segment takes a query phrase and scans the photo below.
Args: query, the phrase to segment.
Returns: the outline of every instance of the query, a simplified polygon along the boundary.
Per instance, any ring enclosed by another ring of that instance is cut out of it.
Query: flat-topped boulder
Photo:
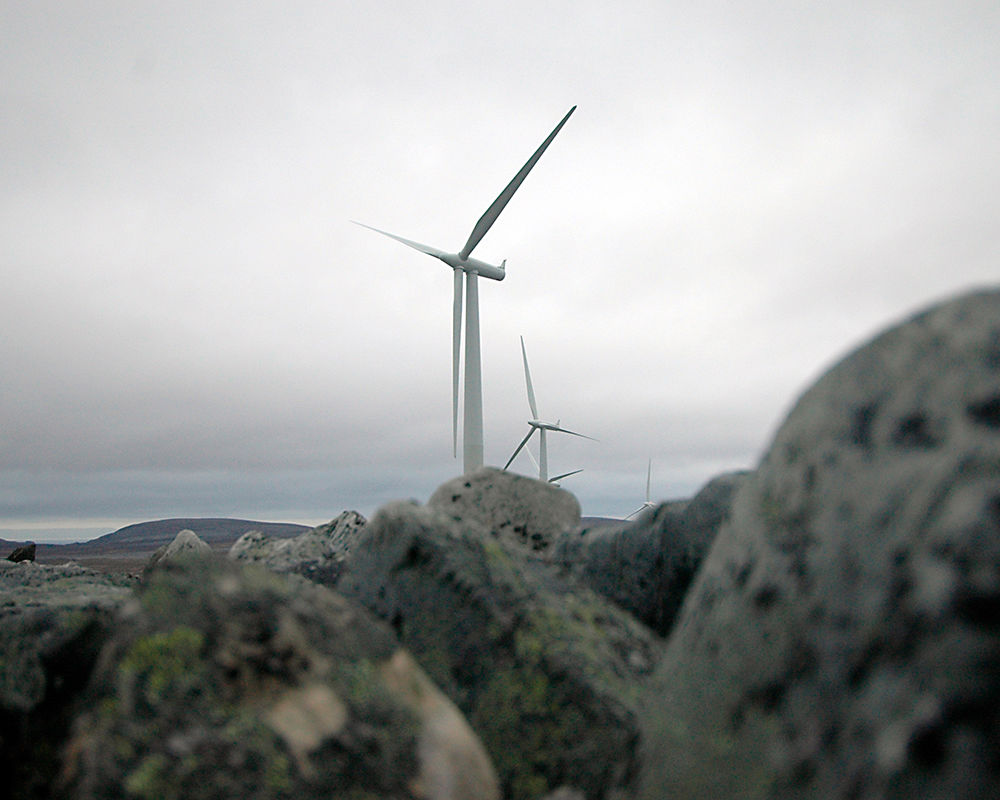
[[[429,499],[428,506],[453,518],[476,523],[508,542],[535,553],[545,553],[561,533],[579,526],[581,515],[579,502],[574,495],[549,483],[493,468],[485,467],[470,473],[453,479],[440,486]]]

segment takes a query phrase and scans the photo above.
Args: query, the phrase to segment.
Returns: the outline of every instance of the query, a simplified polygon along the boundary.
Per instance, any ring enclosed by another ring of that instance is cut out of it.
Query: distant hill
[[[185,529],[192,530],[215,550],[226,551],[241,535],[250,530],[257,530],[275,538],[287,538],[311,530],[309,526],[287,523],[274,523],[222,518],[177,518],[133,524],[84,543],[58,544],[37,544],[36,561],[42,564],[60,564],[70,560],[95,569],[122,571],[138,570],[159,547],[172,541],[178,532]],[[0,539],[0,558],[5,558],[17,546],[23,543]]]

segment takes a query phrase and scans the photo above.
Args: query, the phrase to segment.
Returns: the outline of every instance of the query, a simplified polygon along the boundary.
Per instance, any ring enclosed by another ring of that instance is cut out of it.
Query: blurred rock
[[[638,797],[791,798],[994,798],[1000,785],[1000,466],[1000,290],[976,293],[939,305],[883,333],[842,360],[804,394],[781,427],[760,466],[737,495],[730,521],[724,525],[689,593],[643,706],[644,759]]]
[[[238,539],[230,548],[229,557],[240,562],[260,564],[276,572],[299,574],[321,584],[333,585],[339,577],[344,560],[366,524],[365,517],[354,511],[345,511],[329,523],[319,526],[292,538],[273,539],[257,531],[249,531]]]
[[[354,549],[338,590],[357,598],[390,624],[434,682],[459,706],[493,758],[508,800],[534,800],[562,785],[576,787],[592,800],[614,796],[634,775],[638,734],[636,714],[641,685],[660,655],[661,643],[650,631],[608,601],[561,575],[561,571],[532,555],[531,547],[482,526],[480,522],[412,503],[394,503],[379,509]],[[485,499],[490,519],[511,520],[496,497]],[[507,497],[510,483],[499,491]]]
[[[158,548],[150,558],[144,570],[144,575],[163,563],[168,563],[191,558],[204,558],[213,556],[212,548],[190,529],[180,530],[171,542]]]
[[[553,562],[571,570],[576,577],[596,592],[614,601],[662,636],[667,634],[680,608],[691,580],[730,510],[733,495],[747,476],[747,472],[734,472],[720,476],[707,483],[692,500],[663,503],[634,520],[614,525],[599,525],[566,532],[556,539],[551,556]]]
[[[499,798],[496,778],[485,752],[454,705],[435,688],[387,629],[358,606],[307,580],[221,561],[192,559],[165,563],[151,573],[137,596],[123,607],[99,657],[83,714],[76,719],[58,790],[78,800],[119,797],[196,800],[226,796],[262,800],[274,798],[382,797],[403,800],[466,800]]]
[[[58,773],[61,750],[98,653],[112,626],[114,611],[131,593],[132,579],[90,571],[74,564],[47,566],[30,563],[15,564],[6,560],[0,562],[0,761],[4,766],[4,796],[14,799],[47,797],[50,778]]]
[[[470,474],[453,479],[440,486],[429,499],[428,506],[455,519],[477,523],[506,542],[524,548],[533,553],[545,553],[559,534],[578,527],[580,520],[580,505],[575,496],[548,483],[490,467],[484,467]]]

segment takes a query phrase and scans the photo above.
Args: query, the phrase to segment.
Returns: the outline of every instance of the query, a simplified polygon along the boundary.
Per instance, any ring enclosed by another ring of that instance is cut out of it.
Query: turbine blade
[[[351,221],[360,226],[379,233],[395,240],[421,252],[443,260],[449,254],[443,251],[399,236],[353,220]]]
[[[518,188],[554,138],[576,108],[574,105],[491,205],[479,220],[473,230],[466,244],[458,255],[462,260],[466,259],[488,231]]]
[[[531,429],[518,446],[505,465],[503,469],[506,470],[520,451],[527,443],[535,431],[535,427]]]
[[[549,483],[553,483],[566,477],[568,477],[582,472],[584,469],[578,469],[573,471],[561,474],[553,477],[549,479]]]
[[[463,271],[456,268],[454,272],[453,328],[453,439],[454,457],[457,458],[458,416],[460,359],[462,318]]]
[[[649,459],[648,464],[647,473],[647,477],[646,494],[645,501],[647,505],[650,503],[650,496],[651,474],[651,459]]]
[[[525,451],[529,458],[536,471],[540,471],[540,466],[538,461],[531,452],[530,448],[526,448]]]
[[[560,427],[558,425],[550,430],[552,430],[576,436],[587,439],[593,441],[600,441],[592,437]]]
[[[529,404],[533,419],[538,420],[538,413],[528,364],[523,337],[520,337],[524,368],[526,385]]]

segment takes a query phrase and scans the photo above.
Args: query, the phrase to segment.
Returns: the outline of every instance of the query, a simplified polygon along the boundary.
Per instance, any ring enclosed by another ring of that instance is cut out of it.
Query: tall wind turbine
[[[463,437],[463,469],[466,474],[484,465],[484,452],[482,378],[479,321],[478,275],[498,281],[504,280],[506,259],[498,267],[470,257],[472,251],[489,230],[520,185],[577,107],[573,106],[490,206],[475,225],[464,247],[457,253],[449,253],[361,223],[357,224],[394,239],[410,247],[439,259],[454,269],[453,334],[453,446],[457,458],[458,418],[458,395],[461,343],[463,275],[465,282],[466,311],[465,324],[464,420]]]
[[[559,432],[593,440],[591,437],[562,428],[559,421],[552,423],[543,422],[539,418],[523,337],[521,337],[521,345],[529,407],[533,418],[528,421],[529,431],[511,456],[504,468],[507,469],[521,450],[537,431],[539,435],[539,480],[548,482],[547,431]],[[554,481],[572,474],[576,474],[577,471],[557,476],[551,480]]]
[[[656,506],[657,505],[650,500],[651,476],[651,458],[648,463],[647,472],[647,477],[645,501],[642,506],[625,517],[626,520],[630,519],[635,516],[648,509]]]

